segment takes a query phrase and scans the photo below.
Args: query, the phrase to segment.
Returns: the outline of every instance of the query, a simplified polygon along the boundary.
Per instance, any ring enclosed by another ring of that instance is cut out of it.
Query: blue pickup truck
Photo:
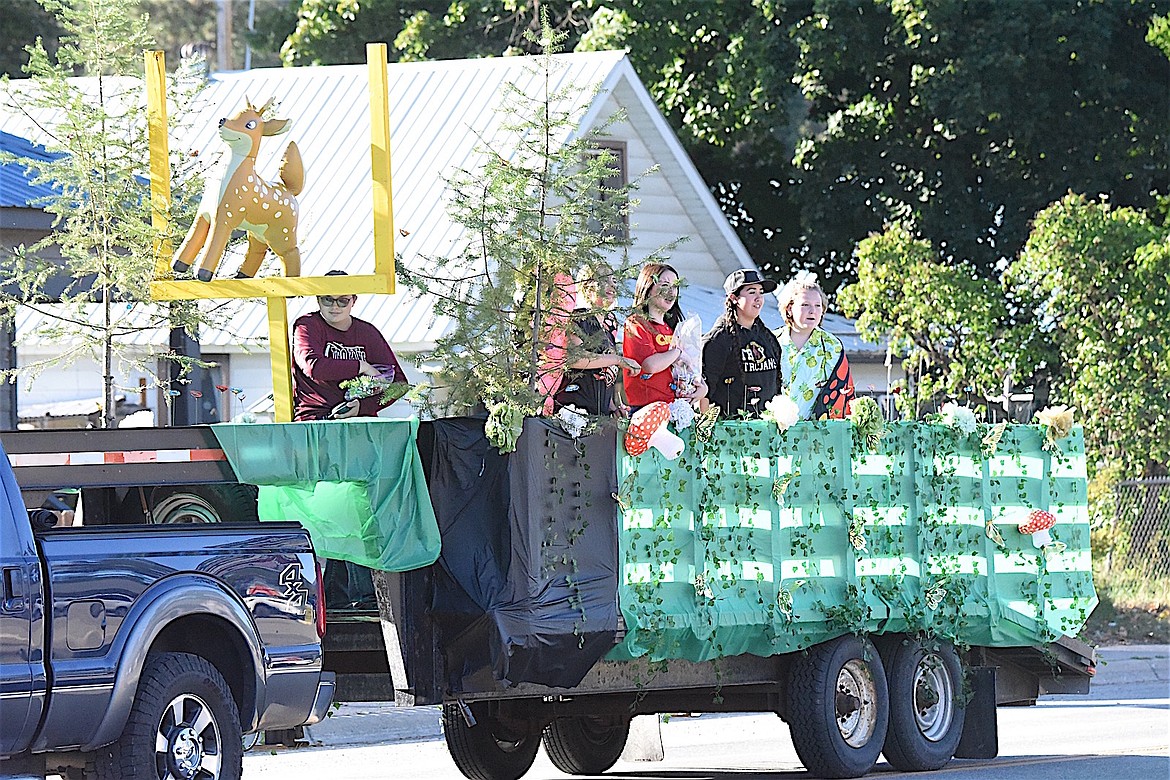
[[[195,523],[78,526],[61,522],[69,513],[29,507],[30,485],[19,484],[7,451],[0,449],[0,777],[143,778],[233,779],[242,775],[243,734],[313,724],[325,716],[333,697],[334,675],[321,669],[325,611],[320,574],[309,537],[298,523]],[[102,467],[74,465],[75,484],[96,484],[127,469]],[[45,466],[45,456],[24,453],[16,461]],[[67,464],[60,483],[70,483]]]

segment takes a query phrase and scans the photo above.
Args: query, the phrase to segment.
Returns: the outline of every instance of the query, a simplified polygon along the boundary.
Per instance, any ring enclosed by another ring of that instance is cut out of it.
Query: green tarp
[[[369,419],[278,424],[221,424],[212,427],[240,481],[260,486],[259,509],[260,520],[298,520],[307,528],[319,555],[388,571],[404,571],[428,565],[438,559],[440,538],[416,446],[417,418],[399,420]]]
[[[846,421],[802,422],[782,434],[768,422],[722,422],[705,444],[684,431],[687,446],[681,458],[670,463],[654,450],[636,458],[619,451],[620,599],[628,633],[609,657],[702,660],[745,653],[765,656],[799,650],[845,633],[923,631],[973,645],[1029,646],[1078,631],[1097,602],[1092,580],[1082,431],[1045,450],[1041,427],[1009,426],[993,454],[980,440],[986,429],[966,435],[946,426],[917,423],[894,423],[874,455],[855,448],[852,424]],[[1066,547],[1047,556],[1016,528],[1032,508],[1049,509],[1058,519],[1051,535]]]

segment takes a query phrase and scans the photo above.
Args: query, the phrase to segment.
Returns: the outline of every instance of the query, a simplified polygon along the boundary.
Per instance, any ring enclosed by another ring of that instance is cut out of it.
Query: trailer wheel
[[[851,778],[863,776],[875,765],[886,737],[889,712],[887,685],[881,660],[874,646],[867,640],[849,635],[812,647],[792,664],[789,677],[787,718],[794,747],[804,766],[815,776],[830,778]]]
[[[614,765],[624,749],[630,730],[630,718],[621,716],[574,716],[557,718],[544,730],[543,741],[547,754],[554,765],[564,773],[579,775],[591,775],[603,773]]]
[[[157,524],[207,523],[230,522],[258,522],[256,501],[257,491],[254,486],[235,484],[162,487],[154,489],[150,497],[150,523]]]
[[[958,656],[951,642],[912,639],[890,646],[886,658],[890,705],[889,728],[883,752],[890,765],[901,771],[932,771],[942,768],[954,755],[962,734],[965,718],[965,707],[961,702],[962,670]]]
[[[98,780],[159,780],[174,778],[189,780],[239,780],[242,770],[242,731],[236,705],[225,680],[210,662],[193,654],[168,652],[148,655],[127,722],[121,737],[111,745],[97,751],[95,761]]]
[[[471,780],[517,780],[531,768],[540,744],[540,733],[517,732],[508,728],[496,718],[489,715],[485,706],[474,704],[470,706],[476,723],[470,727],[460,710],[460,703],[444,703],[442,713],[443,731],[450,755],[460,772]]]

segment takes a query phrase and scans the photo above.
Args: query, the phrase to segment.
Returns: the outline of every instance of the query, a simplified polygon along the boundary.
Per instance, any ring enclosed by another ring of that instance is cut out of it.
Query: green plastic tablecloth
[[[1030,646],[1078,631],[1097,602],[1092,582],[1082,430],[1046,449],[1041,427],[1009,426],[993,455],[980,444],[985,429],[969,435],[941,425],[894,423],[874,455],[857,448],[849,421],[800,422],[784,433],[768,422],[719,422],[710,441],[702,444],[685,431],[686,451],[672,463],[653,450],[634,458],[619,450],[620,602],[629,633],[609,657],[701,660],[747,653],[765,656],[799,650],[849,632],[925,632],[977,646]],[[1034,508],[1049,509],[1058,519],[1052,535],[1067,547],[1046,558],[1016,526]],[[1002,548],[992,537],[988,523],[1002,535]]]
[[[386,571],[405,571],[434,563],[440,551],[440,537],[416,446],[417,418],[403,419],[371,419],[273,424],[224,424],[211,426],[240,481],[260,486],[258,511],[261,520],[297,520],[307,528],[319,555]]]

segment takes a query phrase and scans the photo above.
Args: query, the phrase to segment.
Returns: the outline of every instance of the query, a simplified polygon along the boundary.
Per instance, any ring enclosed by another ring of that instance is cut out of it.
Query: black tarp
[[[442,553],[435,567],[431,613],[443,651],[449,694],[491,691],[526,682],[566,688],[578,684],[588,670],[614,646],[618,624],[617,591],[617,515],[614,501],[616,428],[609,426],[594,434],[574,441],[555,424],[529,418],[514,453],[502,455],[485,439],[483,419],[455,418],[425,423],[418,442],[442,539]]]

